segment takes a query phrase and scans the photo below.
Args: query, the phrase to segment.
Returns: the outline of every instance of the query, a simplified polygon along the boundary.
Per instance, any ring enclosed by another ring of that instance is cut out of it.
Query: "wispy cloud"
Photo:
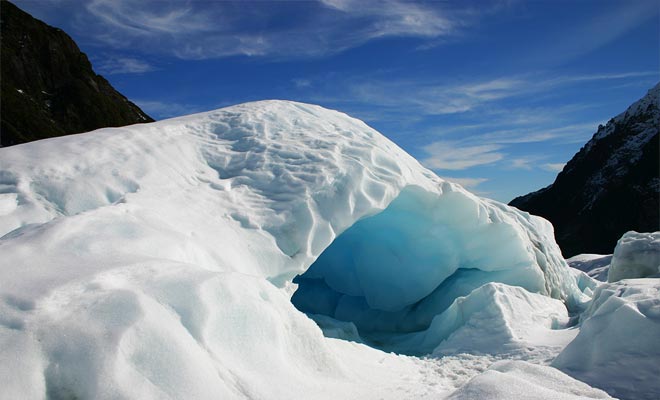
[[[459,142],[439,141],[426,145],[423,149],[429,156],[421,160],[422,164],[431,169],[452,170],[461,170],[476,166],[490,164],[500,160],[504,158],[505,154],[499,151],[503,146],[492,144],[470,146],[466,146]]]
[[[146,62],[135,58],[123,57],[109,57],[98,62],[97,68],[100,73],[108,75],[123,74],[129,74],[144,73],[153,71],[157,68]]]
[[[362,35],[368,39],[386,36],[412,36],[435,37],[448,34],[455,30],[457,22],[451,20],[436,9],[420,4],[401,1],[391,1],[339,0],[321,0],[322,3],[331,8],[342,12],[350,18],[365,18],[372,21],[362,29]]]
[[[562,64],[569,60],[579,57],[604,46],[643,24],[643,22],[652,19],[658,19],[659,11],[657,0],[638,0],[640,1],[612,3],[613,7],[594,8],[594,15],[589,22],[567,27],[561,30],[561,34],[553,37],[546,43],[539,43],[536,50],[526,52],[523,62],[530,60],[550,67]]]
[[[529,156],[514,158],[509,160],[510,164],[510,168],[517,169],[531,170],[536,163],[537,165],[539,157]]]
[[[163,119],[180,116],[206,111],[208,111],[199,105],[187,104],[182,104],[174,102],[170,102],[154,100],[137,99],[132,101],[148,114],[158,120]]]
[[[416,113],[428,115],[442,115],[463,113],[494,104],[501,104],[503,100],[552,92],[558,88],[581,82],[590,82],[612,80],[622,80],[643,77],[656,77],[660,75],[657,71],[636,71],[634,72],[568,76],[556,77],[541,73],[513,76],[507,76],[454,83],[447,83],[438,81],[377,79],[359,80],[349,83],[343,93],[348,94],[353,101],[364,102],[385,107],[405,107]],[[518,114],[511,114],[509,118],[519,118]]]
[[[146,36],[160,33],[167,34],[180,34],[213,31],[214,22],[205,15],[195,11],[189,2],[161,1],[156,2],[133,0],[92,0],[87,3],[86,8],[89,13],[107,27],[116,29],[130,35]]]
[[[468,189],[475,189],[479,185],[489,180],[486,178],[456,177],[450,177],[442,176],[441,178],[451,182],[457,183],[464,187]]]
[[[86,0],[76,19],[94,22],[85,24],[88,37],[119,49],[126,48],[152,53],[163,53],[186,59],[206,59],[241,55],[296,58],[317,57],[333,54],[359,46],[372,40],[387,37],[412,37],[430,41],[458,34],[480,17],[469,4],[437,2],[413,2],[402,0],[322,0],[298,2],[192,1],[163,0],[159,1],[125,0]],[[488,7],[488,3],[482,6],[485,11]]]
[[[418,113],[429,115],[439,115],[460,113],[469,111],[482,104],[513,96],[520,92],[525,86],[525,82],[514,78],[499,78],[491,80],[451,84],[432,82],[401,80],[397,81],[389,79],[361,81],[351,84],[348,90],[349,95],[355,100],[382,106],[408,107]]]
[[[555,172],[561,172],[566,164],[567,163],[547,163],[542,165],[542,168],[548,171]]]
[[[474,142],[485,143],[509,144],[536,143],[559,139],[564,143],[582,142],[586,134],[594,132],[601,121],[593,121],[584,123],[572,124],[556,127],[541,128],[529,127],[491,131],[481,134],[471,135],[470,140]]]
[[[292,82],[296,88],[306,88],[311,86],[312,85],[312,81],[308,79],[296,78],[298,79],[293,79]]]
[[[552,151],[574,147],[578,143],[584,143],[611,114],[598,119],[601,102],[579,96],[582,90],[595,92],[623,82],[638,82],[657,75],[656,71],[629,71],[573,75],[559,75],[543,72],[462,81],[450,83],[431,78],[413,80],[387,78],[391,71],[375,71],[371,76],[345,77],[328,80],[309,77],[320,85],[327,85],[310,91],[308,101],[334,105],[341,104],[341,109],[376,124],[385,122],[397,124],[397,128],[385,133],[408,144],[408,150],[416,154],[427,167],[437,170],[462,170],[485,165],[493,165],[502,170],[546,170],[550,169],[547,153],[539,143],[555,146]],[[323,92],[323,99],[317,96],[316,91]],[[561,102],[568,98],[572,102]]]

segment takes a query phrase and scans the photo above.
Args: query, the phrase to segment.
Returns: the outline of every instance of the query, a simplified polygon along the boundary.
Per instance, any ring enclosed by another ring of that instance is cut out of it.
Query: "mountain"
[[[45,138],[83,132],[103,127],[119,126],[154,121],[138,107],[114,89],[107,80],[94,72],[86,55],[80,51],[75,42],[62,30],[52,27],[34,18],[11,3],[3,0],[0,5],[1,47],[1,106],[0,145],[8,146]]]
[[[612,119],[604,126],[600,126],[592,138],[566,165],[551,185],[538,191],[513,199],[510,205],[548,219],[554,226],[556,239],[565,257],[583,253],[611,254],[618,240],[626,231],[650,232],[660,230],[659,208],[660,172],[659,150],[660,102],[660,84],[657,84],[641,99],[633,104],[624,112]]]

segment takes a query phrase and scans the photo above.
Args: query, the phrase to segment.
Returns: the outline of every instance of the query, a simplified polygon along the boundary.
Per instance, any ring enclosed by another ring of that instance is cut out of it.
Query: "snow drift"
[[[522,361],[501,361],[492,365],[488,370],[472,379],[449,397],[449,400],[469,400],[476,399],[509,400],[513,399],[524,400],[539,400],[552,399],[556,400],[585,399],[607,399],[611,398],[604,392],[590,387],[582,382],[575,380],[553,368],[533,364]]]
[[[615,248],[607,278],[609,282],[614,282],[623,279],[653,277],[660,277],[660,232],[646,233],[640,233],[631,231],[624,234],[618,242]]]
[[[413,334],[424,340],[405,341],[409,354],[430,351],[462,324],[445,325],[443,314],[462,306],[455,303],[488,282],[507,284],[578,307],[585,299],[554,241],[550,223],[497,202],[482,199],[434,175],[390,141],[360,121],[317,106],[281,101],[262,101],[159,122],[40,141],[0,150],[0,248],[2,252],[0,291],[0,383],[12,397],[141,398],[273,398],[322,396],[372,398],[401,394],[401,371],[417,371],[418,365],[401,356],[387,355],[358,344],[325,339],[315,323],[294,307],[289,298],[296,289],[292,302],[301,310],[345,327],[356,337],[364,335],[376,345],[396,346]],[[485,301],[487,295],[474,295],[473,302]]]
[[[646,279],[628,279],[617,282],[603,284],[595,290],[592,302],[581,316],[580,333],[557,357],[551,364],[568,374],[587,383],[598,387],[617,397],[628,399],[660,399],[660,386],[657,379],[660,374],[660,279]]]

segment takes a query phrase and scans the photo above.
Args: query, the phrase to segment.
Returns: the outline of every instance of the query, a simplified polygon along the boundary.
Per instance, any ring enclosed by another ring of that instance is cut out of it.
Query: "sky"
[[[285,99],[317,104],[360,118],[399,145],[440,176],[460,183],[475,193],[504,202],[551,184],[565,163],[592,137],[598,126],[623,111],[660,80],[660,2],[627,0],[444,1],[354,0],[279,1],[15,0],[16,5],[43,21],[66,31],[89,57],[96,72],[104,75],[114,87],[157,120],[263,99]]]

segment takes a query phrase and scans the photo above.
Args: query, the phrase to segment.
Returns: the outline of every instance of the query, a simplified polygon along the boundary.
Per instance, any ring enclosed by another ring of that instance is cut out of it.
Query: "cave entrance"
[[[334,240],[304,274],[298,275],[294,280],[298,287],[291,300],[294,306],[314,319],[327,336],[359,341],[384,350],[416,355],[417,350],[403,345],[410,337],[426,330],[435,316],[448,308],[457,297],[464,296],[485,283],[494,281],[522,285],[530,280],[531,269],[517,268],[520,263],[530,263],[523,255],[528,254],[520,248],[520,240],[511,240],[515,234],[509,224],[499,224],[484,220],[486,211],[479,208],[479,204],[460,192],[446,193],[439,196],[414,187],[405,189],[387,208],[378,214],[358,221]]]

